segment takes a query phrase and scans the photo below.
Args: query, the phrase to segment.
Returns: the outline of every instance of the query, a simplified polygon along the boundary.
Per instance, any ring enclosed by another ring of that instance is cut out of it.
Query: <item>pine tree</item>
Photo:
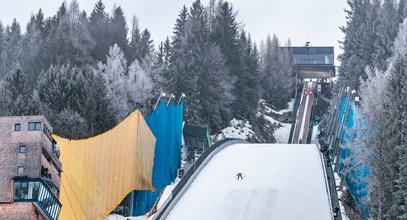
[[[131,35],[130,46],[129,44],[130,52],[130,60],[138,60],[138,62],[141,62],[142,60],[141,49],[141,36],[138,21],[136,17],[134,15],[132,22]]]
[[[405,195],[407,186],[403,185],[403,181],[406,177],[400,173],[400,165],[405,163],[405,161],[401,161],[400,158],[407,150],[407,139],[405,131],[407,131],[407,105],[406,101],[407,95],[406,91],[407,87],[407,57],[404,55],[399,58],[395,63],[391,71],[386,92],[387,98],[392,101],[385,105],[385,110],[387,113],[389,126],[381,128],[386,131],[387,157],[386,166],[388,169],[386,174],[388,178],[385,185],[388,187],[389,191],[386,195],[389,207],[389,208],[385,210],[384,214],[392,219],[397,219],[398,216],[406,215],[406,212],[400,212],[400,206],[405,205],[406,199]]]
[[[36,82],[39,75],[44,68],[46,68],[46,63],[42,58],[41,50],[44,46],[44,41],[45,35],[44,31],[45,25],[44,16],[41,9],[40,9],[37,14],[32,16],[30,21],[27,26],[26,34],[23,36],[22,43],[24,49],[22,52],[22,64],[24,72],[26,72],[30,79],[34,82]],[[37,85],[33,82],[30,86],[31,90]]]
[[[343,53],[339,57],[341,64],[339,71],[339,79],[341,84],[348,85],[352,88],[359,89],[359,77],[366,78],[365,67],[372,61],[372,57],[374,53],[374,46],[376,31],[378,13],[380,2],[376,1],[378,4],[371,5],[369,0],[346,0],[350,8],[349,10],[345,10],[347,19],[346,26],[341,27],[342,32],[345,34],[345,38],[342,44]]]
[[[374,219],[396,219],[404,214],[401,207],[405,202],[405,197],[402,196],[406,187],[402,182],[403,177],[400,171],[401,165],[404,161],[401,160],[406,148],[406,139],[405,132],[407,128],[407,118],[405,112],[407,112],[407,105],[405,101],[407,95],[405,92],[407,84],[407,60],[405,56],[400,56],[393,64],[390,68],[390,74],[388,79],[384,79],[386,86],[383,91],[382,87],[378,87],[379,92],[378,94],[383,96],[377,106],[372,106],[369,110],[374,112],[368,112],[370,123],[375,126],[375,131],[367,146],[371,146],[372,152],[372,156],[369,160],[372,172],[369,190],[369,201],[370,213]],[[375,88],[368,88],[374,93]],[[370,106],[365,104],[365,108]]]
[[[37,103],[32,100],[31,92],[30,94],[28,87],[29,82],[27,76],[19,67],[9,73],[5,78],[0,87],[0,115],[5,116],[10,116],[31,115],[38,114],[40,109],[37,108]]]
[[[116,121],[110,101],[107,97],[107,93],[103,78],[95,74],[90,70],[85,71],[67,64],[62,66],[51,66],[49,70],[43,72],[37,87],[38,98],[43,108],[43,112],[51,122],[56,128],[55,133],[63,137],[76,139],[88,137],[96,135],[106,131],[114,126]]]
[[[41,53],[45,55],[44,59],[48,62],[47,68],[51,65],[62,65],[66,63],[71,63],[72,65],[81,66],[88,64],[95,63],[91,56],[91,52],[94,46],[94,42],[89,32],[89,26],[86,15],[80,12],[78,3],[74,0],[72,1],[68,11],[63,3],[57,14],[52,20],[50,26],[51,31],[46,40],[44,49]]]
[[[231,76],[230,79],[234,81],[233,93],[236,98],[233,105],[234,113],[244,117],[248,117],[248,112],[252,111],[255,105],[244,105],[249,100],[246,100],[247,83],[245,74],[251,74],[243,71],[245,68],[243,62],[237,54],[242,53],[241,51],[247,48],[239,43],[238,24],[236,20],[236,12],[234,12],[230,3],[219,1],[214,13],[214,17],[211,21],[212,24],[211,39],[214,43],[220,47],[222,53],[226,60],[226,67],[229,68]],[[253,70],[251,71],[255,72],[258,70]],[[242,46],[245,48],[240,48]]]
[[[241,69],[239,57],[235,55],[239,53],[239,42],[238,25],[236,21],[236,14],[233,10],[232,6],[227,2],[219,2],[215,13],[215,17],[212,22],[213,22],[212,27],[211,38],[214,43],[220,47],[222,53],[226,60],[226,64],[230,69],[233,76],[240,77],[241,75]]]
[[[182,38],[185,34],[185,28],[187,21],[189,15],[188,10],[185,5],[184,5],[178,16],[174,29],[174,35],[171,42],[171,50],[170,65],[167,71],[163,71],[161,74],[164,82],[163,87],[165,91],[174,93],[176,95],[180,95],[185,91],[182,84],[182,74],[183,69],[185,69],[187,64],[182,60],[185,60],[189,52],[185,50],[185,39]]]
[[[373,59],[374,65],[381,70],[383,70],[387,68],[386,62],[388,58],[392,55],[393,42],[396,36],[399,24],[401,20],[399,15],[397,12],[397,3],[393,0],[385,0],[379,15],[377,31],[376,32],[377,38],[374,45],[375,47],[375,51]]]
[[[147,30],[149,29],[144,29],[144,30],[141,35],[141,46],[140,44],[141,50],[141,60],[142,60],[148,56],[152,56],[154,52],[154,46],[153,41],[151,38],[151,33]]]
[[[240,77],[236,81],[234,88],[234,93],[236,96],[235,107],[235,112],[241,116],[247,118],[251,118],[256,117],[257,109],[257,105],[260,97],[261,91],[259,91],[260,86],[260,76],[259,59],[259,55],[256,46],[251,43],[250,35],[247,39],[246,33],[242,30],[240,38],[240,60],[242,69]]]
[[[71,96],[76,100],[71,104],[71,108],[77,111],[85,120],[87,129],[85,133],[87,137],[97,135],[106,131],[112,128],[116,125],[116,120],[110,100],[107,97],[107,91],[103,77],[95,74],[96,73],[92,70],[81,71],[75,83],[76,90]]]
[[[185,7],[181,12],[180,17],[177,21],[173,43],[173,53],[170,63],[170,77],[173,81],[172,85],[174,85],[173,91],[178,94],[185,92],[188,99],[186,114],[187,121],[198,125],[209,126],[213,133],[219,131],[221,127],[227,124],[231,118],[230,103],[233,97],[230,91],[231,87],[228,77],[230,73],[225,65],[225,60],[218,46],[211,42],[209,28],[206,11],[200,1],[198,0],[193,3],[187,18],[183,17],[187,14]]]
[[[3,58],[3,54],[2,56],[4,49],[5,43],[4,28],[1,21],[0,22],[0,58]],[[0,59],[0,79],[2,79],[3,78],[5,73],[1,71],[5,68],[2,68],[3,64],[4,66],[4,60],[2,59]]]
[[[109,31],[109,15],[105,11],[105,6],[101,0],[99,0],[95,5],[93,10],[89,18],[89,31],[91,36],[95,42],[95,46],[92,51],[92,56],[94,60],[105,62],[106,60],[106,55],[108,54],[109,48],[112,45],[113,41],[111,38],[111,34]]]
[[[405,0],[399,0],[398,9],[398,13],[399,17],[403,20],[407,17],[407,1]]]
[[[407,219],[407,134],[407,105],[406,101],[407,95],[407,80],[404,79],[401,92],[401,97],[398,97],[400,102],[398,106],[400,108],[402,108],[402,113],[400,119],[401,130],[399,130],[400,136],[400,145],[396,146],[395,150],[397,153],[397,158],[396,165],[398,168],[398,172],[396,177],[395,190],[393,193],[394,200],[393,203],[394,203],[391,209],[395,216],[396,216],[400,219]]]
[[[278,108],[285,108],[292,94],[292,86],[293,78],[291,66],[292,66],[290,52],[287,48],[281,48],[279,41],[275,34],[272,39],[269,35],[267,39],[266,38],[265,46],[262,57],[263,61],[263,66],[261,67],[262,75],[263,79],[262,80],[263,96],[265,100],[273,105]]]
[[[22,39],[21,28],[18,22],[14,19],[11,25],[6,27],[5,36],[5,42],[3,52],[1,55],[2,65],[0,71],[0,75],[4,75],[6,74],[11,70],[15,69],[16,66],[21,66],[22,47],[21,48]]]
[[[174,35],[172,39],[172,46],[174,49],[175,50],[179,49],[181,46],[181,38],[182,36],[185,32],[185,27],[187,20],[189,13],[188,15],[188,10],[186,6],[184,5],[177,18],[173,33]]]
[[[116,7],[113,10],[113,16],[110,20],[110,26],[109,30],[112,35],[112,41],[110,45],[111,46],[115,44],[116,44],[120,47],[124,54],[127,60],[128,59],[130,58],[129,51],[129,45],[127,37],[128,31],[128,29],[122,8],[120,6],[118,7],[114,6]]]
[[[160,63],[164,64],[165,67],[169,67],[170,63],[170,59],[172,54],[172,49],[170,41],[168,37],[167,37],[165,41],[160,43],[159,48],[158,54],[157,55]]]

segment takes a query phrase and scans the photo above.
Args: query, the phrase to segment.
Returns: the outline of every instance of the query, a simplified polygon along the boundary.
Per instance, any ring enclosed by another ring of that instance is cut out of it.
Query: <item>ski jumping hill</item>
[[[331,219],[330,204],[322,161],[316,145],[264,144],[233,144],[216,153],[213,157],[199,173],[185,192],[171,210],[166,218],[168,220],[191,220],[232,219],[236,220],[245,219],[268,220],[272,219],[297,220],[324,220]],[[235,175],[240,172],[244,175],[244,180],[237,180]]]

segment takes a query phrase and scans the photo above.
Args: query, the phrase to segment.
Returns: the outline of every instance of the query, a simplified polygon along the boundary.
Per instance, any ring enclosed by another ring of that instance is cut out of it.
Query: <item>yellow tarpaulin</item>
[[[111,130],[103,134],[84,140],[69,140],[56,136],[54,136],[61,151],[60,159],[63,167],[63,172],[61,175],[60,200],[63,206],[60,215],[59,219],[64,220],[87,219],[102,219],[110,213],[125,197],[130,192],[134,190],[153,190],[152,181],[152,173],[154,157],[155,138],[138,110],[132,113],[123,121]]]

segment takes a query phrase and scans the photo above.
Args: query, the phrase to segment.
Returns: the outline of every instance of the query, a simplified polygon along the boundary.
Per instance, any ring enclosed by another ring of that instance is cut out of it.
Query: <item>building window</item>
[[[24,166],[18,166],[17,173],[18,174],[23,174],[24,172]]]
[[[34,210],[34,217],[36,217],[38,219],[39,214],[37,210]]]
[[[15,123],[14,130],[15,131],[21,131],[21,124],[17,123],[16,125]]]
[[[20,145],[19,148],[19,153],[26,153],[26,146],[24,145]]]
[[[14,180],[14,197],[13,202],[36,202],[39,206],[37,210],[38,214],[41,215],[39,210],[52,219],[57,219],[61,209],[61,205],[57,197],[53,194],[48,186],[42,180],[34,179],[27,179],[23,180]]]
[[[28,125],[28,130],[31,131],[41,131],[41,122],[29,122]]]

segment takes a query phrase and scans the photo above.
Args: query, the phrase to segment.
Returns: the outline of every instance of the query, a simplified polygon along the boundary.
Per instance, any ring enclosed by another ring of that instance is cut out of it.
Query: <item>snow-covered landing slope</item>
[[[241,220],[299,220],[327,220],[331,218],[328,198],[322,166],[317,147],[313,145],[263,144],[235,144],[224,149],[215,155],[197,177],[169,214],[166,220],[221,220],[226,219]],[[234,177],[239,171],[245,175],[244,180],[238,180]]]

